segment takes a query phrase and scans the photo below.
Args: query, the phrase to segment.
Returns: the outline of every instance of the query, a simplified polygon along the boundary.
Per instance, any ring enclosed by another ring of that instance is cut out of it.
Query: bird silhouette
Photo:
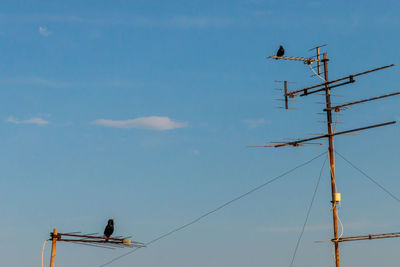
[[[278,49],[276,56],[278,57],[282,57],[284,55],[285,51],[282,45],[279,47],[279,51]]]
[[[106,228],[105,226],[104,235],[106,240],[110,239],[109,238],[112,234],[114,230],[114,221],[113,219],[109,219]]]

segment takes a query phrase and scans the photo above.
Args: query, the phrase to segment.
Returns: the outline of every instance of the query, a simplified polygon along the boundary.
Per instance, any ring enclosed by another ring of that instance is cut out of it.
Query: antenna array
[[[334,236],[331,240],[334,245],[335,251],[335,261],[336,267],[340,267],[339,252],[339,242],[387,238],[400,237],[400,233],[395,233],[355,236],[351,237],[338,237],[338,224],[337,205],[341,200],[340,193],[337,192],[335,178],[334,137],[338,135],[342,135],[369,129],[384,126],[395,124],[397,121],[392,121],[339,132],[335,132],[332,128],[332,111],[337,114],[351,106],[393,96],[399,95],[400,92],[396,92],[366,99],[351,102],[343,104],[332,105],[331,98],[331,90],[338,87],[354,83],[356,82],[355,78],[364,75],[381,70],[389,68],[394,66],[394,64],[384,66],[358,73],[350,75],[329,81],[328,76],[328,62],[327,53],[323,53],[321,59],[320,48],[327,45],[321,45],[309,50],[316,50],[316,56],[308,58],[304,57],[285,57],[271,56],[267,58],[279,60],[300,61],[310,66],[312,64],[317,62],[316,73],[312,67],[309,68],[324,82],[297,90],[289,91],[287,87],[288,81],[283,81],[284,87],[283,89],[284,93],[285,109],[289,109],[289,100],[299,97],[303,97],[322,92],[325,97],[324,107],[323,111],[326,116],[327,133],[310,138],[304,139],[292,139],[288,142],[272,142],[262,146],[252,146],[255,147],[279,147],[294,146],[292,147],[323,145],[318,143],[309,143],[312,141],[323,139],[328,139],[329,145],[328,149],[329,153],[332,201],[333,227]],[[323,73],[323,77],[319,76]]]

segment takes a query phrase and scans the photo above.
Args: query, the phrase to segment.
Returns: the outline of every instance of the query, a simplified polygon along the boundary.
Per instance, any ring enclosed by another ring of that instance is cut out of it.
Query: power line
[[[336,155],[337,154],[349,164],[355,169],[357,170],[366,177],[377,186],[382,190],[385,192],[394,199],[399,202],[400,202],[400,199],[397,197],[387,189],[383,186],[380,184],[370,176],[363,171],[359,168],[356,166],[342,155],[339,152],[335,151]]]
[[[306,225],[308,221],[311,210],[314,202],[315,198],[320,182],[322,175],[323,170],[325,166],[327,159],[327,157],[326,157],[321,168],[314,192],[313,193],[312,199],[307,212],[306,218],[302,227],[302,229],[297,242],[292,258],[291,262],[290,267],[292,267],[300,244],[303,234],[305,230]]]
[[[193,220],[164,234],[152,240],[144,245],[148,246],[172,234],[190,226],[195,223],[208,216],[237,201],[243,198],[273,182],[306,165],[307,165],[327,153],[325,151],[317,156],[279,175],[252,189],[240,195],[208,212],[207,212]],[[121,255],[99,266],[102,267],[108,265],[120,259],[133,253],[140,248],[136,248],[131,251]]]

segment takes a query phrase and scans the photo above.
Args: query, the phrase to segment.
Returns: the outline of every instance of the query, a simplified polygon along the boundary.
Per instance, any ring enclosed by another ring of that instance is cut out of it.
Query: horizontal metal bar
[[[302,94],[299,95],[302,96],[300,97],[305,96],[316,93],[323,91],[327,90],[326,89],[325,87],[320,89],[319,89],[309,92],[308,89],[304,90],[305,92]],[[351,80],[331,86],[328,88],[331,89],[337,87],[338,87],[352,83],[356,82],[354,81],[356,80],[352,79]]]
[[[298,90],[290,92],[291,93],[295,94],[305,91],[303,90],[308,90],[316,88],[323,86],[329,85],[333,83],[334,83],[348,79],[352,79],[352,77],[355,77],[370,73],[371,72],[372,72],[384,69],[395,66],[393,65],[395,64],[392,64],[388,65],[380,67],[362,72],[344,77],[334,80],[308,87]]]
[[[392,122],[388,122],[374,125],[364,127],[335,133],[331,135],[327,134],[311,138],[299,140],[300,141],[296,141],[285,143],[279,144],[274,146],[274,147],[293,146],[299,146],[299,144],[310,141],[330,137],[328,136],[333,136],[345,134],[352,132],[364,130],[368,129],[373,128],[394,124],[397,122],[395,121],[390,121]]]
[[[345,237],[338,238],[337,240],[333,239],[330,241],[335,242],[342,242],[351,241],[370,240],[374,239],[391,238],[400,237],[400,233],[388,233],[384,234],[377,234],[365,235]]]
[[[300,61],[313,62],[317,62],[318,60],[310,58],[294,57],[290,57],[280,56],[282,57],[274,56],[269,56],[268,58],[276,59],[293,60]]]
[[[104,240],[98,240],[80,239],[60,239],[56,241],[73,242],[90,243],[94,243],[117,244],[123,244],[122,241],[116,241],[108,240],[110,241]]]
[[[333,110],[338,111],[343,107],[345,107],[353,105],[367,102],[384,98],[393,96],[398,95],[400,94],[400,92],[394,92],[396,93],[388,94],[384,95],[367,99],[356,101],[340,105],[334,106],[333,107],[324,109],[324,111]]]
[[[66,236],[80,238],[88,238],[104,240],[105,238],[104,236],[100,236],[86,235],[78,235],[74,234],[58,233],[58,235],[61,239],[62,236]],[[110,237],[109,236],[108,240],[118,241],[122,241],[124,240],[120,238]]]

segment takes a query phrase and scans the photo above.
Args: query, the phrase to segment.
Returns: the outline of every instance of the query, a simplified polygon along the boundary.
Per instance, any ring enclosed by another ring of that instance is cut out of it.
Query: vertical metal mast
[[[334,235],[335,257],[336,267],[340,267],[339,256],[339,250],[338,237],[337,218],[336,195],[335,170],[334,147],[334,140],[332,128],[332,120],[331,101],[330,90],[329,86],[326,84],[325,85],[326,108],[327,116],[328,138],[329,144],[329,155],[330,169],[331,181],[332,205],[333,221]],[[323,56],[324,76],[325,82],[328,83],[328,65],[327,61],[328,61],[326,52]]]
[[[334,238],[330,240],[334,243],[335,253],[335,261],[336,267],[340,267],[339,246],[339,242],[387,238],[400,237],[400,233],[375,234],[345,237],[338,236],[338,221],[337,204],[341,201],[340,193],[337,192],[335,178],[335,163],[334,140],[334,136],[338,135],[342,135],[373,128],[395,124],[397,121],[392,121],[344,131],[339,132],[335,132],[336,123],[332,130],[332,111],[337,113],[351,106],[397,95],[400,95],[400,91],[389,94],[379,96],[338,105],[332,106],[330,90],[335,88],[356,82],[354,78],[377,71],[392,67],[394,64],[384,66],[329,81],[328,76],[328,61],[327,54],[324,53],[321,60],[320,49],[322,45],[309,50],[316,50],[317,54],[316,59],[303,57],[271,56],[267,58],[304,62],[303,63],[308,65],[315,75],[324,80],[325,82],[297,90],[289,91],[286,80],[284,83],[284,93],[285,109],[289,109],[288,104],[288,100],[298,96],[301,97],[307,96],[321,92],[325,92],[325,109],[327,121],[327,133],[319,136],[303,139],[293,139],[296,141],[284,142],[273,142],[263,146],[252,146],[255,147],[279,147],[294,146],[292,147],[306,146],[323,145],[318,143],[309,143],[312,141],[324,139],[328,139],[329,146],[328,150],[329,154],[331,186],[331,197],[333,221]],[[315,72],[311,66],[315,61],[317,64],[317,72]],[[323,65],[324,77],[321,77],[321,62]]]
[[[51,254],[50,263],[50,267],[54,267],[55,256],[56,250],[56,244],[58,237],[58,231],[56,227],[51,234],[52,245]]]

